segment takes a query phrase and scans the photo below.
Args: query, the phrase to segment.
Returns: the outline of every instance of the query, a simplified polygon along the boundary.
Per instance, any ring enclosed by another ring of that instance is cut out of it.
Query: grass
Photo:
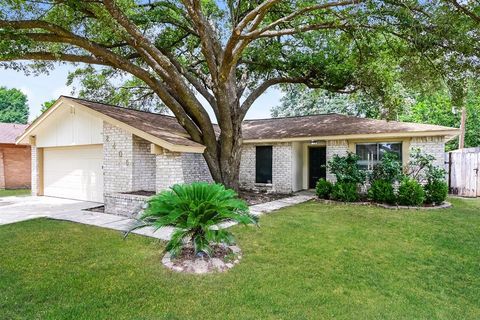
[[[243,261],[227,273],[203,276],[185,275],[168,271],[160,264],[162,244],[145,237],[133,236],[124,241],[118,232],[72,223],[40,219],[0,227],[0,312],[5,319],[66,319],[317,319],[328,318],[351,319],[480,319],[480,200],[451,199],[455,208],[435,211],[393,211],[372,207],[321,204],[312,202],[281,210],[261,218],[261,228],[235,227],[234,232],[244,253]]]
[[[29,189],[9,189],[5,190],[0,190],[0,197],[15,196],[27,196],[31,194],[31,190]]]

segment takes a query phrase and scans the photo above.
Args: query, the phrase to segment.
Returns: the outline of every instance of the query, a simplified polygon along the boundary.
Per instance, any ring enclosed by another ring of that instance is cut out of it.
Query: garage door
[[[44,195],[58,197],[98,202],[103,202],[103,174],[102,170],[103,154],[103,150],[102,145],[91,145],[87,146],[58,148],[44,148]]]

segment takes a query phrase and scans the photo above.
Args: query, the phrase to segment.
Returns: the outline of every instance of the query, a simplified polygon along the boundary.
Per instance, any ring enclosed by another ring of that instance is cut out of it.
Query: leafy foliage
[[[357,191],[357,184],[352,182],[338,182],[333,185],[331,194],[331,198],[334,200],[346,202],[354,202],[359,200],[359,195]]]
[[[232,189],[227,189],[221,184],[198,183],[175,185],[170,190],[164,191],[150,200],[146,209],[140,219],[145,223],[139,227],[152,226],[157,229],[168,226],[176,228],[165,249],[174,256],[178,255],[187,243],[192,242],[196,254],[203,253],[210,255],[212,251],[211,244],[216,243],[233,244],[234,240],[232,233],[227,229],[217,229],[217,225],[224,222],[234,221],[244,225],[257,223],[257,218],[249,214],[248,207],[245,201],[237,198],[237,194]]]
[[[453,104],[450,94],[443,89],[429,94],[423,94],[416,98],[416,102],[409,107],[400,117],[401,120],[406,121],[422,123],[427,123],[452,127],[460,127],[461,115],[461,109]],[[465,147],[475,147],[480,145],[480,135],[477,134],[480,130],[480,89],[478,85],[468,84],[465,100],[465,105],[467,113],[465,140]],[[458,148],[458,138],[446,143],[446,150],[453,150]]]
[[[394,204],[396,201],[396,197],[392,183],[390,181],[380,180],[376,180],[372,182],[372,183],[368,192],[368,197],[375,202],[380,203]]]
[[[420,183],[413,179],[409,178],[406,178],[401,181],[398,191],[398,202],[400,205],[411,206],[419,206],[424,203],[425,197],[425,193]]]
[[[323,199],[327,199],[329,198],[332,191],[333,185],[330,181],[326,181],[328,180],[321,178],[323,179],[319,179],[316,185],[316,193],[319,198]]]
[[[440,205],[442,203],[446,200],[448,193],[448,185],[446,182],[437,180],[435,181],[429,182],[424,186],[425,194],[425,203],[430,204]]]
[[[5,87],[0,87],[0,122],[13,123],[17,123],[26,124],[28,120],[29,111],[27,103],[28,100],[26,95],[17,89],[8,89]]]
[[[397,154],[390,152],[386,152],[388,153],[383,154],[381,161],[374,166],[372,171],[369,176],[369,180],[372,181],[380,180],[385,181],[390,183],[401,180],[403,173],[403,168],[399,158]]]
[[[41,107],[41,113],[44,113],[46,111],[54,104],[56,100],[51,100],[44,102]]]
[[[350,152],[345,156],[334,155],[331,160],[328,160],[327,167],[330,172],[335,175],[338,182],[353,183],[364,183],[366,179],[366,175],[365,171],[359,168],[358,163],[359,157],[355,154]]]
[[[436,166],[432,163],[435,159],[434,155],[423,153],[420,149],[416,149],[412,151],[410,157],[411,159],[408,164],[407,171],[407,175],[411,178],[415,179],[419,182],[427,182],[440,181],[445,179],[445,175],[446,173],[445,169]]]

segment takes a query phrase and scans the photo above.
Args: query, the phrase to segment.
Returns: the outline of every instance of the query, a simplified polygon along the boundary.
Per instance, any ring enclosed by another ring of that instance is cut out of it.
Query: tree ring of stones
[[[238,246],[226,246],[231,250],[233,254],[232,260],[225,261],[219,258],[208,258],[198,257],[194,259],[184,260],[180,262],[175,260],[171,258],[171,254],[167,252],[162,259],[162,264],[169,269],[178,272],[194,274],[204,274],[221,272],[225,272],[232,268],[239,263],[242,257],[241,251]]]

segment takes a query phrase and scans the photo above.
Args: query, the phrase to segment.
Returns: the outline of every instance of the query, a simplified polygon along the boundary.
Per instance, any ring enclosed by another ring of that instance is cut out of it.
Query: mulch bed
[[[243,190],[239,192],[239,197],[244,200],[249,204],[247,205],[254,205],[268,202],[284,198],[290,197],[292,195],[290,194],[276,194],[261,192],[256,192]]]
[[[182,251],[178,256],[171,260],[176,264],[182,264],[184,261],[189,260],[194,260],[198,258],[201,258],[201,256],[196,256],[193,248],[191,247],[187,247],[182,250]],[[208,259],[217,258],[224,260],[226,256],[227,256],[233,253],[231,249],[227,247],[221,246],[214,246],[213,248],[213,252],[210,257],[203,255],[204,259]]]
[[[137,190],[139,191],[123,192],[122,194],[136,195],[145,196],[152,196],[156,194],[156,193],[157,192],[153,191]]]

